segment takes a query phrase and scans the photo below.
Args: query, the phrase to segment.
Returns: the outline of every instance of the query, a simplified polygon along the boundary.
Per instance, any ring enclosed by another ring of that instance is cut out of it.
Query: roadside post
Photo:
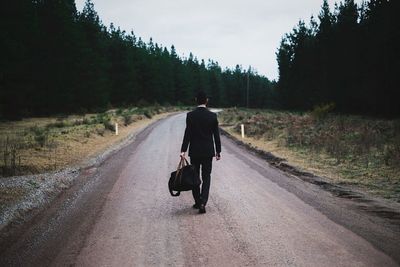
[[[241,134],[242,140],[245,136],[244,135],[244,124],[241,124]]]
[[[118,123],[115,123],[115,135],[118,135],[119,134],[118,129]]]

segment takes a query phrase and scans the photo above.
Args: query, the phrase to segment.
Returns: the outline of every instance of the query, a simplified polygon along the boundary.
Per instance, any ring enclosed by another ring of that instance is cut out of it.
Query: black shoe
[[[205,205],[204,204],[200,204],[199,209],[199,213],[202,214],[206,213]]]
[[[200,207],[200,205],[199,204],[195,204],[191,207],[193,207],[193,209],[199,209]]]

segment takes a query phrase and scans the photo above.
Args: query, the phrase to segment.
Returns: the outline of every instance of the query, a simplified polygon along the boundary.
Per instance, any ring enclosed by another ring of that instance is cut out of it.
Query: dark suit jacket
[[[189,157],[213,157],[221,152],[221,146],[217,116],[216,114],[203,107],[197,107],[196,109],[188,113],[186,119],[186,127],[183,141],[182,143],[181,152],[186,152],[189,145]],[[214,147],[214,142],[215,144],[215,150]]]

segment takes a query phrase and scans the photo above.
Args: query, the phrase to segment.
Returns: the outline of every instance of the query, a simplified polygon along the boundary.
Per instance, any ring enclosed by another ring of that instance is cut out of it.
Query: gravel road
[[[85,170],[79,182],[61,197],[45,212],[36,218],[32,223],[1,256],[0,265],[51,266],[264,266],[398,266],[399,226],[380,218],[375,218],[352,209],[349,200],[342,200],[316,186],[289,176],[272,167],[255,155],[237,146],[226,137],[222,138],[223,151],[221,161],[213,163],[211,190],[206,214],[199,215],[192,207],[193,200],[190,192],[184,192],[177,199],[170,196],[167,187],[168,175],[178,165],[179,151],[184,129],[185,114],[178,114],[154,124],[141,133],[134,142],[113,155],[100,166]]]

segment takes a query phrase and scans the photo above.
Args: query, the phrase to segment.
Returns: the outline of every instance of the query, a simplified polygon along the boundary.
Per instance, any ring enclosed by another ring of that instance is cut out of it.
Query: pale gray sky
[[[212,59],[219,62],[222,67],[233,68],[237,63],[246,68],[250,65],[257,70],[259,74],[265,75],[270,79],[278,79],[278,72],[275,54],[282,36],[293,28],[301,18],[308,22],[311,15],[318,15],[323,0],[205,0],[93,0],[96,9],[104,24],[108,27],[111,22],[130,33],[132,29],[137,37],[142,37],[146,44],[151,36],[155,42],[169,48],[173,43],[176,47],[178,54],[187,56],[191,52],[200,59]],[[82,10],[85,0],[76,0],[78,10]],[[330,0],[331,8],[335,1]]]

